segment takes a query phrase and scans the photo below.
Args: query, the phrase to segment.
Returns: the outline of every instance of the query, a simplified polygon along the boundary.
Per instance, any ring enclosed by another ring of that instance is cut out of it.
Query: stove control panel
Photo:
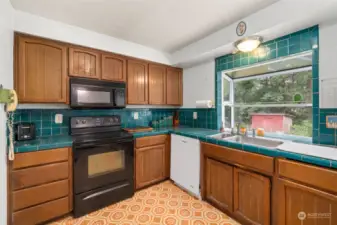
[[[88,128],[99,127],[116,126],[120,126],[121,124],[121,120],[120,116],[114,115],[116,116],[112,116],[92,117],[72,117],[70,122],[71,124],[71,128]]]

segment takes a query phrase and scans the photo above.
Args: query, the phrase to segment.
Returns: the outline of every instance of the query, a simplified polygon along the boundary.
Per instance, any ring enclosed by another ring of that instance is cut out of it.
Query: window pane
[[[297,135],[302,136],[312,137],[312,107],[305,108],[285,107],[235,107],[235,122],[241,124],[249,129],[263,128],[267,132],[277,132],[281,133]]]
[[[223,101],[229,101],[230,99],[230,83],[227,79],[223,78]]]
[[[233,127],[231,125],[232,114],[231,111],[232,107],[230,106],[224,106],[224,124],[225,128],[229,128]]]
[[[240,81],[234,83],[235,87],[234,88],[235,103],[244,104],[284,104],[307,103],[312,103],[312,71],[303,71],[305,72],[300,72],[276,76]]]

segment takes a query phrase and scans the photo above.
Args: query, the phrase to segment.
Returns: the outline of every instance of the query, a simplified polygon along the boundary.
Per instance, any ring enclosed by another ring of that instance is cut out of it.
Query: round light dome
[[[262,37],[256,36],[252,36],[254,37],[249,37],[242,39],[238,41],[234,44],[237,49],[242,52],[250,52],[257,48],[261,43],[262,41]]]

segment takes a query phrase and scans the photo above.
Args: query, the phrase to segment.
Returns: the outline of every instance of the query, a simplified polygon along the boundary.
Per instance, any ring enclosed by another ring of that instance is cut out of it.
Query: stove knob
[[[86,120],[82,120],[82,124],[86,124],[87,121]]]

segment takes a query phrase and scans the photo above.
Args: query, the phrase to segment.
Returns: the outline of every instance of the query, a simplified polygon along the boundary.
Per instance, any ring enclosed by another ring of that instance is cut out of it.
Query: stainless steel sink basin
[[[258,137],[250,137],[237,135],[235,136],[223,138],[225,140],[232,141],[244,144],[248,144],[257,146],[261,146],[269,148],[275,148],[282,144],[283,144],[283,142],[278,140],[271,139]]]

